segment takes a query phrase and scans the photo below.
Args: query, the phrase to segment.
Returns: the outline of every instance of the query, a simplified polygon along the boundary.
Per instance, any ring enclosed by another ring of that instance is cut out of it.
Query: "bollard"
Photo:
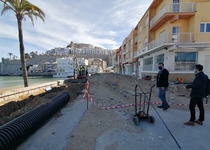
[[[86,94],[87,106],[87,110],[88,108],[88,103],[90,91],[90,85],[88,80],[87,79],[86,86]]]
[[[61,85],[60,84],[60,81],[57,81],[57,86]]]

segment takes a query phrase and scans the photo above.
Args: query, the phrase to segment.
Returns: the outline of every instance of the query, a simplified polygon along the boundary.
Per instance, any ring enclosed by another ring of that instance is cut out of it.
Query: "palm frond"
[[[12,9],[10,8],[12,7],[6,6],[2,9],[1,14],[2,15],[6,12]]]
[[[1,1],[4,3],[4,6],[2,10],[1,14],[5,13],[7,11],[12,9],[19,18],[17,19],[21,19],[21,20],[27,16],[28,17],[29,17],[32,22],[33,26],[34,25],[34,21],[33,17],[35,17],[35,19],[40,18],[44,23],[45,14],[40,8],[34,5],[27,0],[0,0]]]
[[[1,12],[2,15],[3,13],[6,11],[4,10],[5,8],[7,12],[7,10],[10,10],[11,10],[15,12],[16,13],[15,9],[13,5],[14,1],[13,3],[13,0],[0,0],[0,1],[4,3],[2,11],[4,11],[4,12]],[[9,8],[10,9],[8,9],[8,8]]]

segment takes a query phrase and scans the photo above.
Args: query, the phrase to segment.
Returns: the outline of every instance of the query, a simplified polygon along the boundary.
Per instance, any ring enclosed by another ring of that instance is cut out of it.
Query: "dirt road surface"
[[[48,149],[63,150],[140,150],[157,150],[180,149],[180,147],[183,149],[209,149],[210,145],[207,141],[210,136],[209,130],[210,122],[210,109],[209,105],[205,105],[206,115],[206,119],[203,126],[196,125],[192,127],[184,126],[183,123],[189,120],[189,112],[188,107],[190,90],[184,89],[183,85],[170,85],[166,97],[171,106],[168,110],[164,111],[162,109],[158,109],[157,105],[161,103],[157,96],[157,89],[155,86],[152,90],[151,100],[152,106],[150,104],[149,115],[155,117],[155,123],[153,124],[145,120],[140,120],[140,124],[136,126],[133,121],[133,116],[135,112],[135,108],[133,104],[135,99],[135,86],[140,93],[142,89],[145,93],[149,93],[150,89],[156,82],[152,80],[142,80],[135,77],[110,73],[112,74],[98,74],[88,77],[88,80],[90,84],[90,94],[88,106],[88,110],[87,107],[86,98],[83,100],[84,92],[84,85],[80,87],[80,92],[67,88],[63,88],[59,92],[66,90],[72,94],[77,92],[71,101],[42,127],[19,146],[16,150],[37,150],[35,149],[44,150]],[[42,98],[50,97],[48,92],[49,96],[46,95]],[[82,84],[78,84],[73,86],[75,87]],[[147,109],[147,104],[145,110]],[[140,109],[138,105],[138,110]],[[141,110],[143,109],[141,105]]]

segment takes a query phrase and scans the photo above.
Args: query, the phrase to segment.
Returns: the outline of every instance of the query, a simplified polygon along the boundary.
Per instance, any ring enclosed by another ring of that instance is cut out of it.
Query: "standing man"
[[[159,71],[157,75],[156,85],[158,88],[158,96],[161,100],[162,101],[162,105],[158,106],[158,108],[163,108],[163,110],[167,110],[170,106],[168,104],[166,100],[166,92],[168,88],[169,83],[168,82],[169,73],[167,69],[163,67],[165,66],[164,65],[163,63],[159,63],[158,67]]]
[[[191,97],[189,106],[190,114],[191,116],[189,121],[183,124],[185,125],[192,126],[196,123],[200,125],[203,125],[204,117],[204,112],[205,114],[203,103],[203,98],[207,97],[206,96],[206,93],[208,80],[208,76],[203,73],[203,66],[199,64],[198,63],[195,67],[195,78],[192,84],[191,85],[187,85],[186,88],[192,88],[191,90],[190,97]],[[195,114],[195,106],[197,105],[199,109],[200,115],[198,120],[194,120],[196,119]]]

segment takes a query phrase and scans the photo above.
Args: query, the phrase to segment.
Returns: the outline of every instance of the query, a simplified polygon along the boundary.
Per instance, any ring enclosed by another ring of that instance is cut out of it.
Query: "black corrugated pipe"
[[[70,100],[70,96],[68,93],[64,92],[53,98],[51,102],[42,105],[38,107],[33,109],[28,112],[9,122],[0,127],[0,150],[11,150],[15,148],[22,142],[38,129],[40,127],[56,112],[62,107]]]

